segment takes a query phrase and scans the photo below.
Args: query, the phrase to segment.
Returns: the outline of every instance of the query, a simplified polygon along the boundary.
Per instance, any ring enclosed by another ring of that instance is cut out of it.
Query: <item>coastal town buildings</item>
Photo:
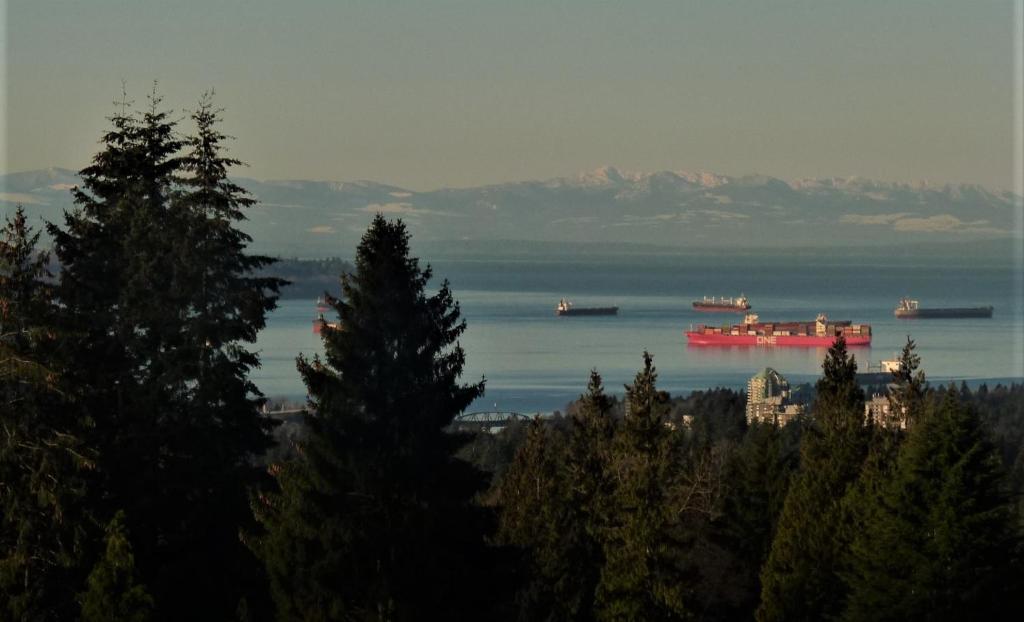
[[[776,370],[767,367],[749,379],[747,387],[746,417],[748,424],[756,422],[767,423],[783,426],[803,412],[803,406],[791,402],[791,390],[789,382]]]

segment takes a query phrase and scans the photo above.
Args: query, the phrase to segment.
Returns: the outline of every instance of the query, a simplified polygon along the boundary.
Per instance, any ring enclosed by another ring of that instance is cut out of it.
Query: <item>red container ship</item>
[[[756,314],[748,314],[742,324],[719,326],[700,325],[686,332],[688,343],[692,345],[724,346],[729,345],[748,346],[819,347],[830,347],[840,335],[844,337],[848,346],[868,346],[871,342],[871,326],[866,324],[854,324],[850,321],[831,321],[822,313],[813,322],[760,322]]]

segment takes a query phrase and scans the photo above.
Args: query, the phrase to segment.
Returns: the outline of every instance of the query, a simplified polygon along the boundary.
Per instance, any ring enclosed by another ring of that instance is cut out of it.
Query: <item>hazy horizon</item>
[[[542,175],[535,178],[511,179],[500,181],[461,185],[439,185],[416,188],[403,186],[388,179],[353,178],[317,178],[308,176],[280,177],[255,177],[247,165],[233,169],[232,178],[253,180],[263,183],[309,182],[314,183],[370,183],[391,186],[416,192],[431,192],[443,190],[462,190],[494,187],[512,184],[572,180],[584,180],[600,172],[609,170],[622,174],[627,180],[665,173],[669,173],[681,176],[709,176],[724,177],[735,180],[758,178],[776,179],[797,187],[801,182],[816,181],[854,182],[860,181],[913,188],[942,189],[946,187],[977,186],[993,192],[1007,192],[1016,197],[1013,188],[996,187],[974,182],[960,182],[937,179],[884,179],[855,175],[825,175],[817,177],[776,177],[757,171],[733,174],[705,169],[677,169],[627,170],[612,164],[606,164],[590,169],[581,169],[566,175]],[[64,171],[76,174],[90,164],[87,162],[77,166],[65,166],[53,165],[32,169],[0,170],[0,176],[13,176],[44,171]]]
[[[235,174],[256,179],[374,180],[413,190],[468,187],[575,175],[608,164],[627,171],[710,171],[731,176],[764,175],[786,180],[855,177],[891,182],[970,183],[998,190],[1014,190],[1014,3],[1006,2],[858,3],[854,6],[827,6],[807,1],[714,3],[695,7],[667,1],[604,7],[581,1],[510,6],[494,2],[295,3],[237,2],[35,2],[8,0],[5,15],[5,134],[0,171],[10,172],[59,167],[75,170],[89,162],[124,82],[139,107],[156,79],[166,107],[183,115],[208,88],[215,88],[235,155],[251,165]]]
[[[259,201],[248,213],[243,228],[254,240],[254,249],[271,254],[311,256],[337,254],[338,249],[355,247],[375,213],[404,218],[414,232],[417,243],[451,240],[528,240],[556,242],[643,243],[682,247],[750,248],[760,246],[803,248],[810,240],[823,245],[866,244],[899,247],[916,242],[955,242],[1021,238],[1019,195],[993,193],[979,186],[920,187],[857,179],[806,180],[792,183],[769,177],[731,178],[710,174],[680,176],[670,172],[630,175],[606,168],[575,177],[423,192],[372,182],[264,181],[235,177]],[[28,207],[33,220],[59,221],[62,211],[73,207],[69,189],[80,182],[73,170],[48,169],[29,173],[0,175],[0,199],[8,209],[19,201]]]

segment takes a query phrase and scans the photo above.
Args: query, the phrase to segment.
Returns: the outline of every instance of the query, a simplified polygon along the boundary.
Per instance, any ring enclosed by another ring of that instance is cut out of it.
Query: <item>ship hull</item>
[[[313,334],[319,335],[324,332],[325,328],[335,330],[339,328],[340,324],[336,322],[328,322],[324,320],[314,320],[312,324],[312,330]]]
[[[562,309],[556,310],[556,315],[561,316],[596,316],[617,315],[618,307],[584,308],[576,308],[575,307],[568,309]]]
[[[743,346],[766,347],[831,347],[839,336],[833,335],[748,335],[710,334],[694,331],[687,331],[686,335],[689,345],[706,346]],[[869,346],[871,342],[871,335],[849,335],[845,337],[848,346]]]
[[[739,306],[733,305],[725,305],[709,303],[693,302],[692,305],[694,310],[705,312],[732,312],[741,313],[751,309],[750,305]]]
[[[895,317],[901,319],[944,319],[967,318],[991,318],[993,313],[993,307],[989,306],[985,307],[959,308],[934,308],[900,309],[895,310]]]

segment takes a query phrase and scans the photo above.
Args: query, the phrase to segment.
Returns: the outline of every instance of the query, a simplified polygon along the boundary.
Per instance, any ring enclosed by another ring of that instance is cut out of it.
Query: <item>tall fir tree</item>
[[[298,366],[309,390],[308,432],[296,460],[274,467],[280,491],[259,498],[254,507],[267,532],[253,540],[270,576],[279,619],[333,620],[338,619],[403,620],[430,617],[454,619],[480,618],[488,597],[481,584],[488,520],[472,498],[485,486],[481,473],[453,455],[468,438],[444,430],[483,390],[483,384],[458,384],[466,357],[457,340],[466,327],[446,282],[431,296],[425,291],[432,274],[409,255],[409,235],[402,221],[388,222],[378,213],[356,250],[355,274],[342,276],[342,298],[329,300],[338,314],[339,328],[324,327],[325,358],[299,359]]]
[[[609,495],[610,487],[607,470],[610,440],[615,427],[610,415],[612,401],[604,392],[600,375],[593,370],[587,389],[570,418],[568,434],[537,419],[531,424],[527,438],[500,484],[498,504],[501,510],[498,535],[499,541],[521,548],[527,561],[524,582],[517,600],[521,620],[594,620],[594,597],[604,559],[600,538],[599,509]]]
[[[75,407],[97,423],[91,438],[100,454],[95,497],[97,513],[109,517],[122,508],[140,525],[130,527],[139,544],[137,552],[141,567],[147,567],[156,546],[168,483],[161,472],[169,459],[161,448],[163,440],[160,429],[169,413],[183,406],[171,388],[159,380],[165,370],[161,356],[171,345],[164,340],[177,317],[177,305],[166,304],[166,276],[173,273],[167,242],[182,231],[176,223],[168,223],[168,198],[178,164],[174,156],[181,145],[166,114],[158,111],[159,100],[154,95],[149,112],[141,116],[130,111],[131,103],[123,99],[92,165],[81,171],[82,185],[73,190],[77,209],[65,215],[65,226],[48,225],[62,267],[58,293],[72,331],[61,346],[71,359],[68,374],[74,385],[85,388]]]
[[[117,512],[106,528],[105,550],[86,580],[86,590],[80,595],[81,607],[81,619],[85,622],[149,622],[153,617],[154,603],[145,586],[137,583],[133,552],[124,523],[124,512]]]
[[[926,378],[924,372],[920,370],[920,357],[916,353],[916,344],[908,335],[907,342],[901,350],[898,367],[892,373],[892,387],[889,393],[890,410],[893,414],[898,427],[912,427],[915,421],[919,419],[924,408],[927,388]]]
[[[890,478],[895,467],[899,450],[907,430],[921,417],[926,404],[927,384],[925,374],[919,369],[920,357],[915,353],[916,343],[908,337],[899,357],[899,365],[893,372],[887,397],[890,417],[869,421],[868,436],[868,454],[855,488],[849,501],[850,509],[855,512],[874,506],[864,497],[879,494],[884,483]]]
[[[191,116],[196,131],[186,140],[179,178],[181,189],[174,197],[174,207],[185,226],[171,244],[177,267],[169,287],[181,302],[180,340],[169,358],[183,390],[187,411],[167,443],[176,442],[175,452],[183,458],[174,477],[188,484],[183,515],[168,564],[195,584],[193,599],[209,602],[216,611],[230,611],[247,592],[259,591],[255,570],[260,564],[238,538],[239,529],[251,529],[254,524],[249,502],[249,488],[264,484],[265,473],[251,459],[271,447],[270,421],[258,413],[264,398],[248,374],[259,365],[259,356],[246,345],[254,342],[285,281],[256,274],[275,260],[245,252],[252,239],[237,227],[255,201],[244,189],[230,180],[228,171],[245,163],[224,155],[227,136],[218,129],[223,111],[214,106],[212,93],[206,93]]]
[[[48,255],[37,250],[39,234],[29,228],[24,211],[19,207],[0,233],[0,620],[57,620],[75,617],[74,592],[82,575],[89,538],[89,516],[83,503],[88,472],[94,467],[95,455],[84,443],[90,423],[69,406],[75,398],[75,388],[65,380],[65,361],[56,339],[62,329],[47,268]]]
[[[982,428],[977,413],[961,404],[956,391],[952,386],[937,400],[921,410],[900,452],[896,468],[879,495],[871,498],[861,536],[853,540],[849,568],[845,574],[850,594],[843,617],[848,620],[910,620],[1017,619],[1023,601],[1018,589],[1022,576],[1020,526],[1005,485],[999,457]]]
[[[576,603],[563,601],[557,596],[575,577],[575,569],[569,565],[562,535],[568,524],[567,486],[561,467],[565,454],[563,432],[536,417],[529,425],[525,442],[518,449],[512,463],[500,483],[497,502],[500,511],[496,539],[500,544],[514,547],[521,552],[523,580],[515,598],[520,620],[568,620],[574,618],[570,612]]]
[[[605,562],[596,592],[597,619],[602,620],[663,620],[684,618],[687,614],[686,592],[689,586],[679,522],[681,511],[676,497],[682,461],[679,435],[667,425],[668,395],[656,388],[657,375],[650,353],[644,352],[644,367],[637,375],[633,384],[626,387],[627,412],[620,429],[613,439],[608,468],[613,487],[610,498],[603,504],[601,541]]]
[[[199,133],[190,140],[191,152],[182,156],[186,143],[154,90],[145,113],[129,113],[130,103],[123,100],[93,164],[81,171],[82,186],[74,191],[77,208],[65,217],[64,227],[49,226],[62,267],[58,292],[74,334],[63,345],[73,363],[69,373],[75,385],[89,388],[75,405],[96,424],[91,440],[98,450],[96,514],[107,518],[124,509],[138,569],[156,601],[158,619],[202,618],[223,619],[236,609],[244,548],[237,543],[237,532],[250,518],[245,487],[256,476],[250,459],[269,445],[267,430],[257,411],[260,396],[246,376],[258,359],[243,344],[254,339],[276,297],[278,281],[252,278],[251,271],[266,261],[243,253],[248,239],[236,229],[249,198],[226,179],[226,170],[236,162],[220,155],[222,137],[215,129],[217,116],[206,102],[195,115]],[[259,564],[249,556],[250,569]]]
[[[728,483],[720,531],[725,547],[736,556],[735,581],[739,585],[738,598],[731,613],[734,618],[751,618],[760,600],[761,587],[758,572],[767,559],[791,479],[798,465],[795,442],[787,442],[787,431],[772,424],[755,422],[750,425],[742,442],[730,456],[726,478]],[[796,422],[786,427],[797,427]]]
[[[29,227],[23,206],[18,205],[13,216],[6,218],[0,236],[0,381],[4,382],[3,406],[12,406],[25,399],[20,389],[54,389],[53,372],[47,368],[45,360],[51,352],[40,343],[46,339],[44,320],[53,320],[55,310],[53,288],[49,281],[52,277],[48,269],[49,255],[37,249],[40,234]]]
[[[857,361],[847,351],[845,340],[839,337],[829,349],[823,363],[823,376],[818,382],[812,422],[804,432],[801,443],[799,468],[787,493],[772,546],[761,573],[762,595],[756,618],[762,622],[781,620],[821,620],[841,614],[844,601],[844,585],[840,573],[852,532],[850,512],[842,501],[856,479],[866,456],[867,432],[864,425],[864,396],[856,380]]]
[[[852,531],[849,546],[845,551],[842,575],[846,576],[850,572],[849,568],[856,563],[856,549],[876,546],[875,534],[865,529],[864,525],[873,524],[879,520],[878,512],[883,504],[882,497],[896,470],[899,451],[905,439],[906,429],[921,418],[925,404],[926,381],[923,372],[919,371],[920,359],[915,352],[916,344],[908,337],[907,342],[902,349],[897,369],[893,371],[893,381],[890,385],[888,397],[890,417],[869,421],[867,455],[856,482],[848,491],[843,501],[846,511],[857,528]]]
[[[567,604],[568,618],[576,620],[594,620],[596,615],[595,606],[596,591],[606,559],[601,543],[603,507],[611,495],[613,485],[610,475],[611,443],[617,427],[612,415],[613,400],[605,393],[601,376],[594,369],[590,376],[586,393],[581,398],[579,406],[572,414],[567,447],[562,468],[567,485],[566,498],[569,510],[566,522],[568,527],[563,534],[570,571],[562,580],[561,586],[566,588],[562,594],[557,595],[558,600]]]

